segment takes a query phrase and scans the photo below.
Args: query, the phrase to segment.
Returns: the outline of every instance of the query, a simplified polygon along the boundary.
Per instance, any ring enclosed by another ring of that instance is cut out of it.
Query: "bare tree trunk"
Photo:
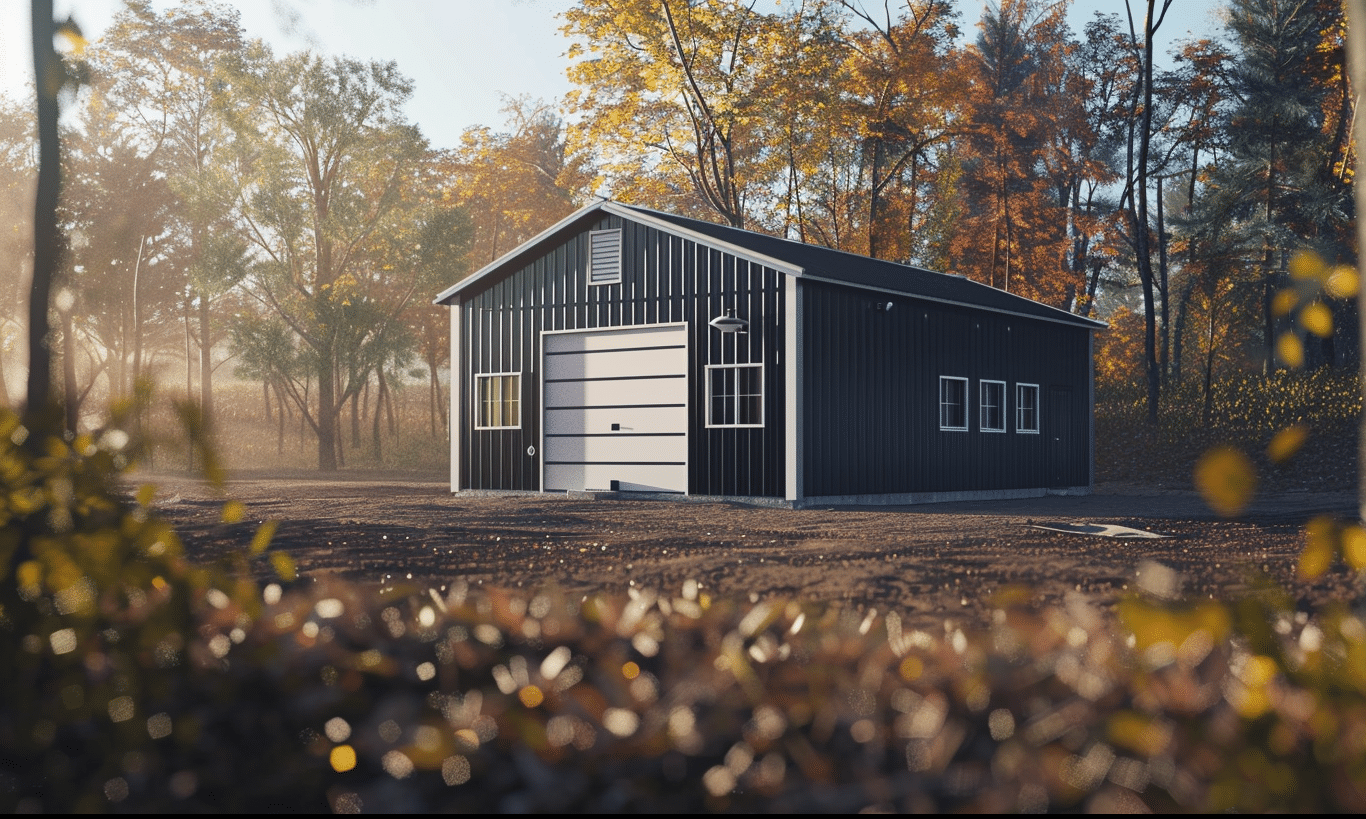
[[[1366,0],[1346,0],[1345,5],[1348,17],[1347,34],[1347,49],[1352,85],[1359,92],[1366,87]],[[1366,478],[1360,470],[1366,470],[1366,414],[1362,414],[1358,445],[1358,490],[1359,516],[1366,520]],[[1359,341],[1362,351],[1360,368],[1366,371],[1366,288],[1358,287]],[[1366,117],[1357,116],[1354,122],[1354,137],[1358,150],[1355,164],[1359,180],[1363,169],[1360,146],[1366,146]],[[1359,253],[1366,248],[1366,219],[1357,218],[1358,252],[1358,276],[1363,272]],[[1358,184],[1353,185],[1357,214],[1366,214],[1366,186]],[[1362,392],[1366,396],[1366,381],[1359,375],[1363,385]]]
[[[64,426],[67,432],[74,434],[77,430],[80,400],[76,383],[75,361],[74,324],[72,317],[72,310],[70,304],[65,304],[65,309],[59,309],[62,326],[62,358]],[[59,303],[64,300],[59,294]]]
[[[1164,219],[1163,184],[1164,176],[1157,176],[1157,220],[1159,263],[1159,290],[1161,301],[1161,311],[1160,322],[1161,326],[1160,365],[1161,382],[1164,387],[1167,386],[1170,368],[1170,343],[1168,269],[1167,249]]]
[[[384,399],[383,388],[383,378],[382,367],[379,371],[379,386],[376,391],[376,403],[372,419],[372,439],[375,459],[377,464],[382,465],[383,461],[383,454],[381,430],[381,406]]]
[[[58,133],[58,83],[53,81],[62,71],[54,46],[53,0],[31,0],[32,40],[37,102],[38,170],[34,211],[34,258],[29,304],[29,366],[25,410],[32,422],[51,404],[51,357],[48,313],[52,283],[56,273],[61,243],[56,214],[60,185],[60,147]],[[36,447],[39,436],[31,436]]]
[[[359,408],[359,391],[353,393],[350,399],[350,413],[351,445],[353,449],[359,448],[360,425]]]
[[[286,422],[286,407],[284,399],[278,386],[275,386],[275,393],[277,404],[278,427],[277,446],[277,454],[283,455],[284,449]]]
[[[318,385],[318,408],[317,421],[319,470],[325,472],[336,471],[338,467],[337,448],[337,412],[335,388],[335,357],[333,343],[330,339],[317,346],[319,365],[317,369]]]
[[[201,292],[198,307],[200,382],[200,409],[205,429],[209,429],[213,419],[212,376],[212,339],[210,333],[210,304],[207,297]]]

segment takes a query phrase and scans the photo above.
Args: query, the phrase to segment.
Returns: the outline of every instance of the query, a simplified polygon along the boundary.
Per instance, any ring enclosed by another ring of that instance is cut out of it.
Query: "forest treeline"
[[[350,447],[383,447],[382,416],[403,382],[426,382],[429,434],[439,438],[446,422],[447,315],[430,298],[598,195],[968,277],[1113,325],[1098,347],[1101,377],[1143,387],[1151,420],[1157,420],[1164,389],[1250,370],[1357,364],[1353,293],[1322,286],[1336,264],[1354,264],[1351,127],[1357,98],[1345,71],[1343,7],[1334,0],[1230,0],[1217,37],[1179,43],[1168,56],[1154,49],[1171,0],[1130,0],[1124,14],[1098,14],[1078,33],[1066,23],[1067,3],[1000,0],[971,22],[948,0],[883,4],[819,0],[768,6],[730,0],[581,0],[561,17],[573,90],[560,101],[508,100],[502,125],[467,129],[458,148],[435,151],[401,111],[413,88],[398,66],[306,53],[278,55],[244,31],[234,9],[196,1],[157,11],[147,0],[130,0],[98,42],[76,41],[67,58],[81,88],[64,103],[61,218],[65,243],[51,336],[70,427],[79,425],[83,409],[130,393],[144,375],[183,381],[212,420],[216,384],[228,373],[259,383],[266,413],[298,419],[316,439],[320,468],[344,465]],[[11,271],[31,266],[30,192],[37,163],[31,112],[17,101],[0,99],[0,202],[9,231],[0,252]],[[0,316],[4,350],[15,351],[24,332],[23,275],[4,277]],[[14,395],[19,357],[0,356],[0,393]],[[1292,262],[1307,248],[1325,263]],[[1276,297],[1295,284],[1297,299]]]

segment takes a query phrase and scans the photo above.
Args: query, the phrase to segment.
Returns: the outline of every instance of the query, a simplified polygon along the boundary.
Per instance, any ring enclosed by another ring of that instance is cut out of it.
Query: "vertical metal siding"
[[[678,322],[689,322],[690,490],[691,494],[775,496],[784,495],[782,332],[783,274],[644,225],[609,216],[585,224],[541,257],[461,303],[465,342],[462,346],[461,447],[466,463],[459,465],[463,487],[483,489],[540,490],[541,451],[529,456],[526,448],[539,445],[541,433],[540,340],[542,330],[590,329]],[[716,430],[706,427],[706,364],[761,362],[764,366],[764,427]],[[489,372],[521,372],[522,426],[514,430],[473,430],[472,375]],[[622,228],[623,275],[620,283],[589,286],[586,258],[588,231]],[[730,335],[713,330],[706,322],[728,309],[751,322],[750,333]]]
[[[806,281],[803,304],[805,446],[804,494],[812,496],[1056,487],[1060,475],[1068,487],[1089,484],[1089,331],[1060,324]],[[968,378],[968,432],[939,431],[938,396],[940,375]],[[1049,475],[1049,388],[1067,388],[1071,420],[1061,473]],[[1006,382],[1006,433],[989,433],[980,430],[980,384],[983,379]],[[1015,432],[1016,384],[1039,384],[1042,435]],[[875,307],[890,301],[895,305],[890,312]]]

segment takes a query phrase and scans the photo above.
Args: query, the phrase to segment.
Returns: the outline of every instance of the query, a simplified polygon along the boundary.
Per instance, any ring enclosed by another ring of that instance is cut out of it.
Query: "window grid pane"
[[[478,400],[476,426],[480,428],[520,428],[520,375],[516,374],[476,375]]]
[[[708,425],[713,427],[742,426],[763,426],[762,379],[762,367],[758,365],[727,365],[710,367],[708,384],[710,393]]]
[[[966,412],[966,391],[967,383],[966,379],[951,377],[940,377],[940,428],[947,430],[963,430],[967,429]]]
[[[979,420],[980,428],[984,431],[1005,432],[1004,410],[1005,396],[1005,382],[985,381],[980,382],[980,407]]]
[[[1039,433],[1038,394],[1038,387],[1034,385],[1023,385],[1017,385],[1017,413],[1016,428],[1017,432]]]

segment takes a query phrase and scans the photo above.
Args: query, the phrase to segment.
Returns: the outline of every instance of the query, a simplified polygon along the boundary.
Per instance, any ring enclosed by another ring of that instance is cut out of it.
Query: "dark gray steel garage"
[[[605,490],[808,505],[838,503],[910,503],[1087,492],[1093,483],[1092,332],[1106,325],[958,277],[603,200],[584,208],[436,297],[452,307],[451,489],[533,491]]]

